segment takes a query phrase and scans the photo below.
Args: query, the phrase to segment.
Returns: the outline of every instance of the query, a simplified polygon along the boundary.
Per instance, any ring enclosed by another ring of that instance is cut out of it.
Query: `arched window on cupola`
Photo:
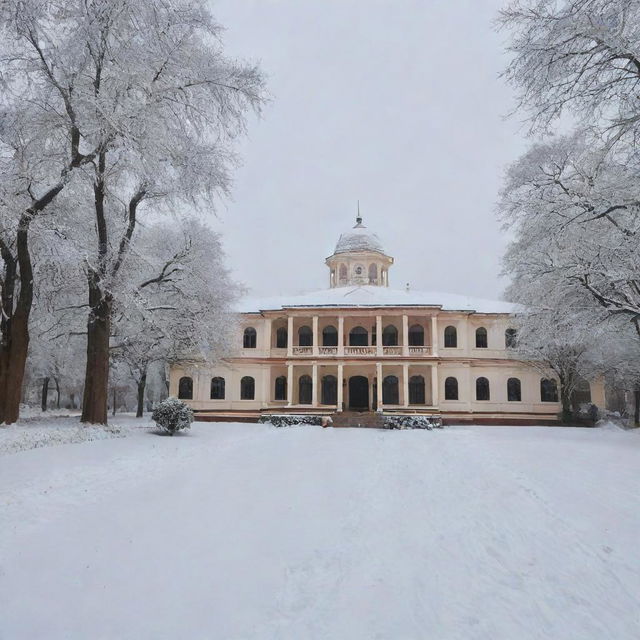
[[[383,346],[398,346],[398,332],[397,328],[393,325],[388,325],[383,329],[382,338],[382,342]]]
[[[349,334],[349,346],[368,346],[368,333],[366,329],[360,326],[357,326],[352,329]]]
[[[338,346],[338,334],[337,330],[334,326],[330,325],[323,328],[322,335],[322,342],[323,346]]]
[[[339,279],[340,283],[345,283],[347,280],[347,268],[345,264],[341,264],[339,268]]]
[[[308,326],[301,326],[298,331],[299,342],[299,346],[313,346],[313,334],[312,329]]]
[[[420,325],[414,325],[409,328],[409,346],[424,346],[424,328]]]
[[[248,348],[256,348],[257,334],[256,329],[252,327],[248,327],[244,329],[243,340],[243,348],[247,349]]]
[[[378,284],[378,271],[377,266],[375,263],[371,263],[373,264],[370,264],[368,272],[369,276],[369,284]]]
[[[288,331],[286,327],[279,327],[276,331],[276,348],[287,348],[288,344]]]

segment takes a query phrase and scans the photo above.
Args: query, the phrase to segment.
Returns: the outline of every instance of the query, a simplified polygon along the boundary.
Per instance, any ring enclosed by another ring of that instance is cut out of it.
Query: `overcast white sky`
[[[281,294],[328,286],[324,258],[332,253],[340,232],[353,225],[358,198],[366,225],[376,231],[397,263],[390,271],[390,286],[455,292],[485,297],[500,297],[505,284],[498,277],[505,240],[494,214],[504,168],[524,150],[524,134],[517,119],[503,119],[513,105],[513,94],[498,76],[505,63],[503,45],[506,35],[493,32],[492,22],[503,0],[215,0],[212,5],[216,19],[228,29],[225,38],[227,53],[262,62],[273,98],[241,147],[245,165],[236,173],[233,199],[220,208],[216,227],[221,231],[234,275],[256,294]]]

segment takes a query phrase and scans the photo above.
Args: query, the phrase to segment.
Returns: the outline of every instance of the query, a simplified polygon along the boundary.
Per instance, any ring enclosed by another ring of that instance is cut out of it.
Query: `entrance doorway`
[[[367,377],[361,376],[353,376],[349,378],[349,408],[354,410],[365,411],[369,411],[369,383]]]

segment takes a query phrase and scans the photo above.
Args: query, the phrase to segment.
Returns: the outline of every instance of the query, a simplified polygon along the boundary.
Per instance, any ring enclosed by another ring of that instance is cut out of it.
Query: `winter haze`
[[[215,16],[226,28],[225,45],[229,53],[260,61],[268,79],[272,99],[261,121],[252,123],[241,153],[245,164],[236,174],[232,200],[220,205],[218,222],[235,276],[256,294],[283,294],[327,286],[327,270],[322,261],[331,253],[340,232],[352,224],[359,198],[365,224],[377,232],[396,262],[390,274],[391,286],[455,292],[487,297],[500,297],[506,283],[499,278],[500,260],[506,241],[494,212],[505,165],[513,161],[524,148],[524,134],[517,118],[505,119],[513,103],[513,95],[498,75],[505,65],[502,34],[496,34],[492,23],[502,2],[492,0],[447,2],[434,0],[301,2],[297,0],[218,0],[211,5]]]

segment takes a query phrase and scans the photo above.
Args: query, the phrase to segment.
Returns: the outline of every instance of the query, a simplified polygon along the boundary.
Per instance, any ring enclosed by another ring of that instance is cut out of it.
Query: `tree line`
[[[205,223],[219,199],[229,194],[232,173],[239,160],[235,149],[251,113],[259,113],[265,99],[264,77],[257,65],[226,56],[221,43],[221,30],[202,0],[67,0],[63,1],[5,0],[0,6],[0,378],[0,424],[17,421],[27,365],[46,373],[65,369],[69,360],[85,362],[82,383],[82,422],[106,424],[109,366],[127,366],[143,390],[149,365],[159,360],[222,352],[226,343],[236,289],[225,267],[220,240]]]

